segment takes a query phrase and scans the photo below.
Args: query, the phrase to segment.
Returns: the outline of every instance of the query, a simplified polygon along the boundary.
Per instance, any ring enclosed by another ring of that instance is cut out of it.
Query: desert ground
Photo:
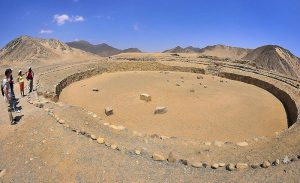
[[[32,66],[35,73],[35,91],[22,99],[19,95],[17,84],[15,90],[21,110],[20,114],[13,113],[18,120],[17,125],[9,125],[5,102],[0,99],[0,182],[152,182],[299,182],[300,171],[300,128],[298,118],[299,89],[297,80],[272,72],[239,63],[201,58],[194,54],[185,54],[174,56],[167,53],[147,53],[131,54],[127,53],[107,58],[90,57],[64,60],[52,59],[34,62],[14,63],[4,62],[1,66],[2,71],[7,67],[12,67],[14,71]],[[167,113],[154,115],[154,109],[158,106],[167,106]],[[150,103],[139,99],[142,92],[151,95]],[[103,110],[110,105],[115,113],[107,117]],[[200,75],[204,79],[196,79]]]
[[[266,91],[254,86],[240,82],[227,80],[222,78],[202,75],[203,79],[197,79],[197,74],[178,72],[161,72],[157,71],[147,72],[131,72],[107,73],[77,82],[64,89],[60,96],[60,101],[70,105],[80,106],[95,113],[109,123],[117,125],[122,125],[130,129],[146,134],[162,134],[169,137],[178,137],[203,141],[212,141],[216,140],[229,141],[240,141],[260,136],[273,136],[276,132],[287,128],[287,119],[284,108],[280,101],[275,97]],[[162,115],[155,115],[154,111],[157,106],[167,106],[167,113]],[[140,94],[145,93],[151,95],[151,101],[147,102],[140,100]],[[112,106],[114,110],[114,115],[110,116],[106,116],[104,110],[108,106]],[[93,92],[93,88],[100,90]]]

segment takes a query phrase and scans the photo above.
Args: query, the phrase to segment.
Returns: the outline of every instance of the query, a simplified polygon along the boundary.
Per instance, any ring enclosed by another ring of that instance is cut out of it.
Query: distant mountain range
[[[94,45],[86,41],[75,41],[73,42],[67,42],[66,44],[71,47],[74,48],[80,49],[84,51],[96,54],[105,57],[114,55],[122,53],[127,53],[131,52],[136,53],[141,53],[141,51],[137,48],[130,48],[123,50],[115,48],[109,45],[104,43],[96,45]]]
[[[200,55],[212,56],[224,58],[236,59],[249,60],[255,62],[257,66],[259,66],[271,70],[273,70],[286,75],[296,77],[300,77],[300,59],[294,55],[288,50],[276,45],[267,45],[259,47],[255,49],[250,49],[220,45],[215,45],[213,46],[208,46],[203,48],[189,47],[183,48],[179,46],[175,47],[175,48],[164,51],[163,53],[196,53]]]
[[[21,36],[11,41],[0,50],[0,62],[6,61],[11,62],[25,62],[46,60],[55,61],[60,61],[64,59],[75,60],[93,59],[94,58],[98,59],[101,56],[109,56],[121,53],[133,53],[141,52],[138,48],[131,48],[122,50],[112,47],[106,44],[93,45],[85,41],[79,41],[66,43],[53,39],[47,39],[35,38],[28,36]],[[195,53],[201,56],[210,56],[224,58],[247,60],[254,62],[256,65],[267,69],[276,71],[285,75],[300,78],[300,59],[294,55],[288,50],[276,45],[267,45],[259,47],[255,49],[249,49],[220,45],[215,45],[213,46],[208,46],[203,48],[189,47],[183,48],[178,46],[172,49],[164,51],[164,53]]]
[[[214,45],[212,46],[208,46],[203,48],[199,48],[190,46],[185,48],[178,46],[174,48],[162,52],[165,53],[197,53],[201,55],[213,56],[220,57],[225,57],[235,59],[239,59],[243,57],[248,54],[251,50],[252,49],[249,49],[234,47],[222,45]]]

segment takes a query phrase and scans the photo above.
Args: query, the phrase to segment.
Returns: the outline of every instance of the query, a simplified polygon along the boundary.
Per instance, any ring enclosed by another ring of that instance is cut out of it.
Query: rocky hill
[[[70,47],[64,43],[58,40],[52,39],[45,39],[35,38],[28,36],[22,36],[15,39],[10,42],[0,50],[0,61],[11,61],[18,62],[29,61],[49,59],[58,59],[70,57],[91,56],[93,55],[80,50],[74,49]]]
[[[214,46],[209,46],[202,48],[198,48],[190,46],[185,48],[178,46],[172,49],[164,51],[164,53],[199,53],[200,55],[211,56],[226,58],[239,59],[243,57],[248,54],[251,50],[249,49],[234,47],[222,45],[212,45]]]
[[[204,48],[200,49],[199,53],[202,55],[212,56],[224,58],[239,59],[243,57],[248,54],[251,50],[251,49],[242,48],[236,47],[227,46],[223,45],[214,45],[212,46],[208,46]]]
[[[179,46],[175,47],[175,48],[163,51],[163,53],[196,53],[200,51],[200,48],[193,47],[191,46],[184,48],[183,48]]]
[[[104,43],[96,45],[94,45],[86,41],[75,41],[73,42],[67,42],[66,44],[70,46],[71,47],[83,50],[84,51],[96,54],[102,56],[106,56],[104,57],[115,55],[121,53],[127,53],[131,52],[134,53],[138,53],[142,52],[138,49],[136,48],[129,48],[124,50],[118,49]]]
[[[254,61],[257,65],[263,67],[267,69],[273,70],[286,75],[295,77],[299,77],[300,75],[300,59],[294,55],[288,50],[276,45],[268,45],[260,47],[259,47],[248,53],[243,59],[248,60]]]

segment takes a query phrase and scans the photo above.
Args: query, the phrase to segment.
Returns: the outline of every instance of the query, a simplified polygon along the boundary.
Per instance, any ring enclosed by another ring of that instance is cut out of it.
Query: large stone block
[[[113,108],[111,107],[106,107],[105,110],[105,114],[108,116],[113,114]]]
[[[154,114],[163,114],[167,112],[167,107],[165,107],[159,106],[161,107],[156,107],[155,112],[154,110]]]
[[[143,100],[147,102],[151,101],[151,96],[149,94],[143,93],[141,94],[140,95],[140,100]]]

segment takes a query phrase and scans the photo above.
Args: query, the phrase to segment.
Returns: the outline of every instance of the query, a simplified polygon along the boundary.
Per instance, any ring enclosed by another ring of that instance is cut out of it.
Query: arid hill
[[[74,57],[75,58],[82,57],[95,56],[93,55],[70,47],[64,43],[58,40],[52,39],[45,39],[35,38],[27,36],[22,36],[13,40],[0,50],[0,60],[3,61],[14,62],[33,61],[49,59],[65,59]]]
[[[251,49],[242,48],[236,47],[227,46],[223,45],[214,45],[212,46],[208,46],[204,48],[200,49],[199,53],[202,55],[214,56],[218,57],[235,59],[239,59],[243,57],[248,54],[251,50]]]
[[[163,51],[163,53],[196,53],[200,51],[200,48],[193,47],[191,46],[184,48],[183,48],[179,46],[175,47],[175,48]]]
[[[178,46],[172,49],[164,51],[164,53],[199,53],[200,55],[213,56],[225,58],[239,59],[243,57],[248,54],[251,50],[249,49],[234,47],[222,45],[212,45],[214,46],[209,46],[202,48],[198,48],[190,46],[185,48]]]
[[[243,59],[248,60],[254,61],[257,65],[267,69],[273,70],[286,75],[295,77],[299,77],[300,75],[300,59],[291,53],[290,51],[279,46],[273,45],[267,45],[255,49],[246,55]]]
[[[127,53],[131,52],[134,53],[138,53],[142,52],[138,49],[136,48],[130,48],[123,50],[118,49],[108,45],[104,43],[96,45],[94,45],[86,41],[75,41],[73,42],[67,42],[66,44],[70,46],[71,47],[83,50],[84,51],[96,54],[104,57],[109,56],[115,55],[121,53]]]

